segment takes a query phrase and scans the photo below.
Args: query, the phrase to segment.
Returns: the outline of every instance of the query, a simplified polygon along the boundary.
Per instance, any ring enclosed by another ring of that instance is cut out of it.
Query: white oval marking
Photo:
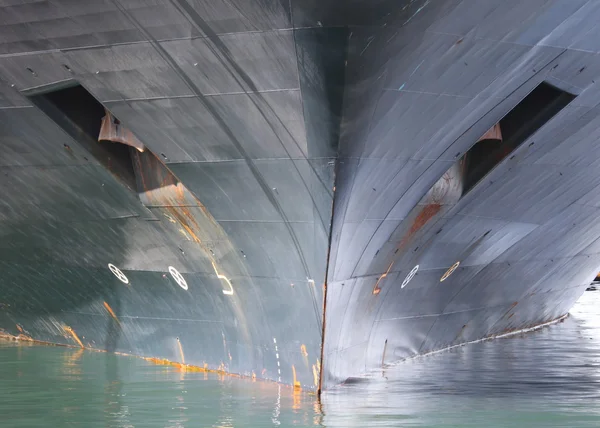
[[[419,268],[419,265],[416,265],[409,273],[404,280],[401,286],[401,288],[404,288],[412,279],[417,272]]]
[[[448,278],[459,266],[460,265],[460,261],[457,261],[454,265],[450,267],[442,277],[441,276],[440,282],[442,282]]]
[[[182,289],[187,290],[188,290],[188,286],[186,281],[184,277],[175,268],[169,265],[168,269],[171,275],[176,282]]]
[[[129,285],[129,281],[126,275],[117,267],[111,263],[110,264],[109,262],[108,267],[113,274],[122,282]]]

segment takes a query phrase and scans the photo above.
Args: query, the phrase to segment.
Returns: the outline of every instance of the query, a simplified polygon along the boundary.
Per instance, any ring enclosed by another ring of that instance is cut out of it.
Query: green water
[[[181,372],[174,368],[158,366],[136,358],[72,349],[0,342],[0,427],[285,427],[290,426],[361,427],[501,427],[567,428],[600,427],[600,292],[586,294],[565,322],[533,333],[466,346],[450,351],[405,362],[374,376],[369,383],[340,387],[327,392],[320,403],[311,394],[295,394],[289,388],[259,381],[255,382],[210,374]]]
[[[314,397],[307,394],[295,395],[286,387],[260,382],[255,382],[210,374],[181,372],[174,368],[158,366],[140,359],[95,352],[55,347],[31,346],[0,342],[0,409],[1,427],[162,427],[252,427],[306,425],[318,424]]]

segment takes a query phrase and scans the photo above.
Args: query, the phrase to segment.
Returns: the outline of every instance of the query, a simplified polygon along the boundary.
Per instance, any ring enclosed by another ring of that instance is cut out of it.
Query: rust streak
[[[69,333],[71,336],[78,344],[81,348],[85,348],[85,347],[75,332],[71,327],[67,326],[64,327],[65,332]]]
[[[435,202],[427,205],[421,210],[414,220],[409,230],[399,243],[395,253],[404,248],[412,239],[418,231],[422,228],[436,215],[440,212],[442,205]],[[381,290],[380,283],[382,279],[386,277],[389,273],[396,260],[393,260],[390,264],[386,272],[379,277],[374,287],[373,292],[374,295],[379,294]]]
[[[296,372],[294,365],[292,365],[293,383],[293,387],[295,390],[299,390],[301,389],[301,385],[299,381],[297,381]]]
[[[104,301],[103,304],[105,308],[110,315],[117,323],[120,327],[120,322],[115,313],[107,302]]]
[[[306,348],[306,347],[303,343],[301,346],[301,352],[304,357],[307,357],[308,355]]]
[[[301,356],[302,354],[304,364],[308,370],[309,366],[308,353],[305,345],[303,343],[301,346]]]
[[[403,238],[399,244],[398,249],[402,249],[412,238],[415,234],[429,222],[441,209],[442,205],[438,203],[430,203],[424,207],[414,220],[407,234]]]

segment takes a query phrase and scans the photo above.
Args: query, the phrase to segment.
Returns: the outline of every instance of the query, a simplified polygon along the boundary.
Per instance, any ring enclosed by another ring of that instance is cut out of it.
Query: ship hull
[[[599,271],[600,237],[597,131],[600,127],[599,37],[592,37],[600,10],[594,1],[471,2],[466,0],[385,2],[239,1],[172,0],[158,5],[134,1],[74,2],[59,0],[51,3],[15,1],[1,8],[0,61],[0,329],[9,336],[172,361],[195,368],[270,380],[308,389],[324,389],[410,357],[485,338],[542,325],[564,316]],[[120,142],[98,142],[94,133],[106,110],[136,138],[137,148],[115,148]]]

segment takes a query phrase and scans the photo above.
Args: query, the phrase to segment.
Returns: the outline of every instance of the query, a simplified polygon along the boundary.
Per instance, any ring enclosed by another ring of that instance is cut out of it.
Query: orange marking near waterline
[[[85,348],[85,347],[77,335],[71,327],[65,325],[64,330],[71,335],[74,340],[78,343],[81,348]]]
[[[296,372],[294,365],[292,365],[293,381],[293,385],[294,389],[301,389],[301,385],[299,381],[297,381]]]
[[[300,388],[295,388],[294,387],[292,396],[293,398],[293,402],[292,409],[296,411],[300,410],[301,408],[301,401],[302,393]]]
[[[167,359],[163,359],[151,357],[147,357],[121,352],[111,352],[112,354],[127,357],[138,358],[154,364],[177,368],[183,372],[203,372],[206,380],[209,373],[217,374],[221,380],[225,376],[236,378],[251,380],[256,380],[261,382],[278,384],[275,381],[264,378],[259,378],[255,375],[247,375],[227,372],[226,367],[223,363],[216,369],[209,369],[208,364],[204,362],[203,367],[174,362]],[[80,349],[81,351],[86,350],[105,353],[108,351],[102,349],[96,349],[90,346],[86,348],[72,329],[68,326],[62,326],[63,330],[71,334],[79,346],[69,344],[48,342],[32,338],[22,334],[15,336],[0,329],[0,339],[16,341],[30,342],[40,345]],[[295,379],[295,387],[292,387],[294,394],[298,393],[302,391],[300,382]],[[316,366],[320,372],[320,362],[318,358]],[[261,373],[263,376],[268,372],[264,368]],[[79,358],[81,354],[79,352],[74,355]],[[288,385],[277,384],[287,388]]]
[[[104,301],[103,304],[105,308],[114,320],[120,325],[120,322],[115,313],[107,302]]]
[[[315,387],[318,388],[319,381],[319,377],[316,365],[313,364],[312,366],[314,382]]]

